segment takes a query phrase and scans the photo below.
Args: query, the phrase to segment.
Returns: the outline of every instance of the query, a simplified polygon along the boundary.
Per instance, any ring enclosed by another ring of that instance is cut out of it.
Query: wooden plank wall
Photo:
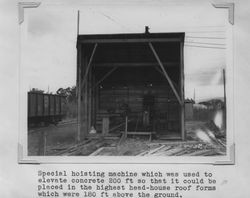
[[[128,86],[124,87],[120,86],[111,87],[113,86],[107,87],[103,86],[103,88],[99,90],[99,115],[104,113],[108,113],[111,109],[113,113],[119,113],[119,108],[123,103],[127,103],[131,111],[130,119],[134,119],[134,122],[139,114],[142,118],[143,106],[143,99],[144,95],[150,91],[155,97],[155,117],[154,119],[156,123],[156,130],[160,131],[164,131],[168,130],[173,132],[180,131],[180,111],[181,109],[177,100],[173,92],[170,87],[171,86],[165,85],[159,85],[151,87],[147,87],[142,85],[132,86]]]
[[[139,86],[117,87],[111,87],[105,88],[104,86],[101,90],[100,88],[99,105],[99,109],[104,111],[106,110],[113,109],[118,110],[120,105],[124,102],[128,104],[132,112],[142,112],[143,110],[143,97],[150,89],[150,91],[155,97],[155,110],[158,111],[164,111],[169,108],[169,104],[174,101],[178,101],[175,98],[174,94],[169,86],[164,85],[162,86],[156,86],[148,88],[144,86]]]

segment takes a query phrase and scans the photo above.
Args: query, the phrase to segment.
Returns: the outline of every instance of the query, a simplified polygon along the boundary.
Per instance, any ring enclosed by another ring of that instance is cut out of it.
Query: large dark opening
[[[109,42],[108,41],[99,43],[94,54],[89,72],[91,76],[90,84],[92,103],[91,108],[95,108],[89,110],[92,114],[89,125],[94,126],[100,133],[103,128],[103,118],[109,118],[109,128],[111,129],[124,122],[126,115],[128,118],[128,131],[138,132],[145,131],[154,131],[158,135],[163,135],[177,137],[181,138],[181,113],[183,107],[176,96],[176,94],[183,98],[182,74],[182,58],[180,41],[164,42],[151,42],[159,60],[156,57],[149,45],[149,42]],[[89,43],[87,42],[82,44],[82,60],[85,60],[85,68],[92,56],[95,43],[94,41]],[[170,85],[165,73],[167,73],[172,85]],[[119,133],[119,130],[114,130],[113,133]],[[86,76],[83,71],[82,78]],[[158,64],[162,64],[163,68]]]

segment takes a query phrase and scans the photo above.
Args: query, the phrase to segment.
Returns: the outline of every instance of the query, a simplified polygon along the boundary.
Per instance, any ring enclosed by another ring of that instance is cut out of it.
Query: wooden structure
[[[127,116],[129,121],[127,131],[155,131],[158,136],[173,136],[179,139],[185,140],[184,123],[184,74],[183,53],[184,33],[150,33],[146,32],[145,34],[138,34],[78,35],[77,44],[77,79],[78,101],[78,140],[81,141],[87,137],[92,125],[101,133],[103,118],[109,118],[110,129],[120,125],[125,122]]]

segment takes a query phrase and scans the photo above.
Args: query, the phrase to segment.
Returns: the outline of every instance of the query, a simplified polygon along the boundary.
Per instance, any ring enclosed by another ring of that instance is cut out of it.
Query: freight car
[[[46,94],[38,92],[28,92],[28,126],[47,125],[52,124],[50,123],[56,124],[64,118],[66,114],[66,98],[63,96],[51,94]]]

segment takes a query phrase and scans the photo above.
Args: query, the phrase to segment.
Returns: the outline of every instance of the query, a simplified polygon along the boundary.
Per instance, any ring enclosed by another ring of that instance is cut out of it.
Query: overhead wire
[[[227,39],[224,37],[206,37],[192,36],[186,36],[186,38],[192,38],[205,39]]]
[[[225,31],[215,31],[211,30],[213,31],[186,31],[186,33],[195,33],[193,34],[200,33],[225,33]]]
[[[185,42],[185,46],[190,47],[206,48],[217,49],[226,49],[226,44],[221,42],[212,41],[213,40],[224,40],[227,38],[217,35],[218,36],[212,35],[206,36],[194,35],[188,36],[187,34],[186,38],[192,40],[186,40]],[[197,30],[197,33],[221,32],[225,32],[223,31],[216,30],[212,31],[206,31],[198,32]],[[209,39],[211,41],[213,42],[208,42]],[[195,32],[194,30],[193,33]]]
[[[184,42],[187,43],[191,43],[196,44],[200,44],[213,45],[225,46],[225,44],[219,43],[214,43],[200,42],[186,41]]]
[[[193,45],[185,44],[184,46],[192,47],[205,48],[219,49],[227,49],[223,47],[209,46],[203,46],[199,45],[201,46],[197,45]]]

